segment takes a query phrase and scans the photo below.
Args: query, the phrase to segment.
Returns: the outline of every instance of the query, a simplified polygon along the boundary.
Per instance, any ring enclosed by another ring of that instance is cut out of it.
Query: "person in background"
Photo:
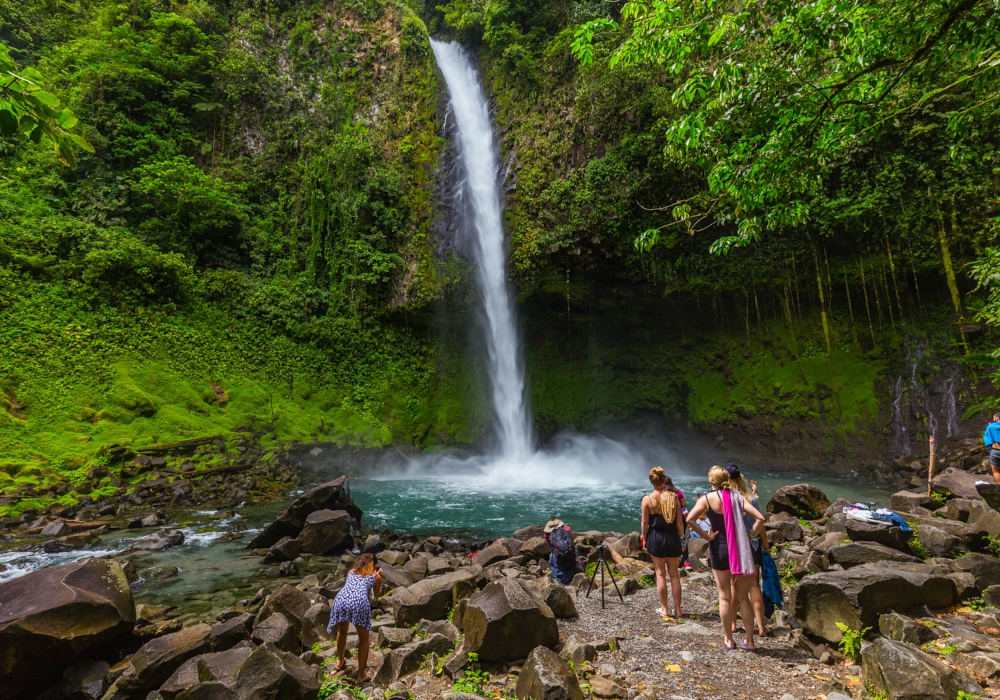
[[[674,486],[671,477],[665,476],[665,482],[666,488],[673,492],[678,498],[681,508],[683,527],[681,538],[682,554],[681,553],[680,565],[687,569],[691,569],[691,565],[688,560],[688,553],[687,542],[688,536],[686,522],[686,517],[688,510],[684,493],[678,488]]]
[[[719,611],[727,650],[736,650],[733,639],[734,615],[732,604],[734,585],[739,600],[747,596],[751,578],[756,578],[756,569],[749,540],[758,536],[763,527],[764,519],[760,512],[745,500],[740,493],[731,487],[729,474],[722,466],[713,466],[708,473],[708,478],[715,490],[699,499],[688,515],[687,522],[697,534],[709,542],[710,564],[715,576],[719,600]],[[757,652],[754,642],[752,613],[749,606],[743,606],[742,614],[746,638],[743,646],[747,651]],[[706,532],[698,523],[702,515],[707,515],[712,529]],[[747,532],[743,518],[744,512],[753,518],[754,526]]]
[[[662,468],[657,466],[650,470],[649,478],[654,490],[642,498],[641,506],[642,547],[652,558],[656,575],[657,590],[661,605],[657,612],[665,620],[669,620],[667,609],[668,598],[666,580],[669,575],[675,617],[681,618],[681,597],[682,591],[678,569],[682,549],[681,545],[684,529],[681,501],[676,494],[676,489],[671,489],[666,485],[671,482]]]
[[[565,585],[570,585],[576,573],[583,571],[582,565],[579,563],[571,529],[555,516],[551,516],[549,520],[543,529],[545,539],[550,545],[549,565],[553,578]]]
[[[764,611],[764,599],[760,584],[760,577],[762,561],[762,551],[768,549],[766,530],[761,529],[760,534],[757,538],[751,539],[751,546],[757,575],[753,578],[747,591],[757,624],[758,635],[762,637],[767,636],[768,632]],[[748,484],[737,465],[730,463],[724,467],[729,474],[731,487],[738,491],[756,510],[760,509],[755,486]],[[755,521],[745,512],[744,519],[746,531],[750,532]],[[734,600],[741,609],[749,602],[745,599],[741,599],[736,596],[734,581],[733,588],[733,594]]]
[[[338,663],[334,668],[334,672],[342,672],[346,665],[346,647],[349,624],[353,624],[358,634],[358,666],[355,680],[360,686],[370,679],[366,671],[370,642],[371,616],[371,604],[369,600],[369,592],[377,601],[381,592],[381,569],[377,568],[375,556],[370,553],[364,553],[348,573],[343,587],[337,594],[331,607],[330,621],[327,632],[331,633],[336,626],[337,631],[337,651]]]
[[[989,455],[989,460],[994,479],[996,483],[1000,484],[1000,410],[996,410],[992,417],[992,422],[986,426],[983,436],[984,443],[987,448]]]

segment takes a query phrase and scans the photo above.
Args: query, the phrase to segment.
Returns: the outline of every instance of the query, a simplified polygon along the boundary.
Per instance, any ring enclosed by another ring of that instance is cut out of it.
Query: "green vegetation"
[[[469,666],[455,682],[452,687],[452,692],[461,692],[472,693],[478,695],[484,695],[489,685],[489,674],[477,667],[478,663],[478,654],[471,652],[468,655],[468,662]]]
[[[854,630],[843,623],[837,621],[836,626],[842,633],[842,638],[839,644],[842,652],[855,663],[859,663],[861,656],[861,644],[864,637],[871,629],[871,627],[866,627],[860,630]]]
[[[318,700],[322,700],[342,690],[345,690],[358,700],[368,700],[368,697],[358,686],[345,683],[337,679],[324,681],[320,688],[318,694]]]

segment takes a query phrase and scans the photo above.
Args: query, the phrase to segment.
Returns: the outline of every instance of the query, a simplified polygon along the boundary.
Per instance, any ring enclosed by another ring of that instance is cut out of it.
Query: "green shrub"
[[[842,633],[842,638],[839,644],[842,651],[846,656],[856,663],[860,662],[861,644],[864,635],[871,630],[871,627],[866,627],[860,630],[854,630],[843,623],[837,621],[836,626]]]
[[[179,254],[163,252],[154,247],[146,245],[132,236],[123,233],[118,237],[107,241],[100,247],[88,253],[84,257],[82,279],[92,292],[95,299],[107,300],[113,306],[145,305],[160,302],[180,302],[186,299],[192,275],[192,268]]]

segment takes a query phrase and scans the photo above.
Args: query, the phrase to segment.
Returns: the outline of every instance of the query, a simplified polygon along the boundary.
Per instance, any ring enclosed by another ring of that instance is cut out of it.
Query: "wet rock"
[[[271,643],[280,650],[291,653],[299,653],[298,635],[295,628],[284,614],[275,612],[259,623],[253,628],[252,639],[257,644]]]
[[[551,700],[583,700],[583,694],[576,676],[566,663],[554,652],[540,645],[531,652],[519,676],[515,689],[515,695],[520,700],[536,699]]]
[[[293,561],[283,561],[279,566],[279,576],[293,576],[299,573],[298,565]]]
[[[553,647],[558,641],[558,628],[555,616],[545,603],[535,586],[518,580],[507,578],[488,584],[485,588],[468,599],[462,621],[465,638],[464,645],[469,652],[476,652],[483,661],[507,661],[524,658],[537,646]]]
[[[434,620],[446,618],[452,599],[452,590],[455,585],[462,582],[475,582],[477,576],[467,568],[437,577],[420,581],[406,588],[398,589],[393,598],[393,616],[399,625],[412,625],[423,619]]]
[[[63,674],[59,689],[69,700],[100,700],[105,690],[105,677],[110,666],[106,661],[87,661],[74,664],[68,667]]]
[[[974,695],[983,695],[983,689],[964,673],[952,668],[942,661],[907,644],[884,638],[878,638],[862,657],[863,680],[876,692],[884,692],[889,698],[919,698],[923,700],[953,700],[960,691]]]
[[[360,522],[363,513],[354,503],[350,495],[349,483],[345,475],[333,481],[322,484],[299,496],[286,511],[280,514],[277,519],[257,535],[248,545],[248,549],[270,548],[283,537],[297,537],[305,526],[308,515],[316,511],[325,510],[346,510],[350,517]]]
[[[7,689],[11,695],[38,693],[59,678],[68,666],[92,653],[112,651],[128,638],[136,619],[135,606],[128,580],[118,563],[111,560],[86,559],[78,562],[45,568],[7,582],[0,584],[0,657],[6,660],[0,664],[0,687]]]
[[[883,636],[890,639],[920,646],[943,635],[933,628],[898,613],[887,613],[879,616],[878,629]]]
[[[389,653],[373,680],[375,686],[384,687],[396,681],[401,677],[418,669],[427,655],[433,653],[440,656],[447,654],[452,649],[452,642],[442,635],[438,634],[430,634],[426,638],[413,641],[398,648]]]
[[[143,645],[132,658],[130,665],[116,682],[119,689],[128,693],[151,690],[158,687],[165,681],[187,660],[210,650],[209,636],[211,632],[211,625],[199,624],[155,639]]]
[[[845,525],[847,534],[853,541],[874,542],[905,553],[910,553],[908,543],[911,535],[903,532],[901,528],[887,524],[865,521],[852,518],[848,518]]]
[[[147,516],[140,521],[140,527],[159,527],[163,524],[163,520],[155,514],[150,514],[152,515]]]
[[[994,585],[1000,584],[1000,560],[984,553],[970,553],[956,560],[953,565],[955,571],[970,573],[975,579],[978,590],[983,591]]]
[[[850,542],[829,548],[829,554],[832,559],[846,569],[868,563],[883,561],[917,562],[921,561],[916,557],[874,542]]]
[[[908,611],[924,604],[932,608],[948,607],[955,602],[955,587],[953,582],[935,571],[934,567],[900,562],[881,562],[861,565],[844,571],[831,571],[807,576],[792,588],[789,604],[793,615],[805,631],[831,642],[839,642],[843,635],[835,623],[843,622],[853,629],[876,626],[879,615],[894,610]]]
[[[808,520],[819,519],[831,505],[826,495],[819,489],[808,484],[795,484],[780,488],[772,496],[768,503],[767,508],[768,513],[786,512]]]
[[[351,514],[344,510],[320,510],[309,514],[306,518],[304,528],[297,538],[302,553],[325,554],[343,546],[348,538],[350,533]]]
[[[283,537],[269,549],[263,561],[264,564],[279,563],[285,561],[291,561],[297,558],[301,552],[301,542],[297,539],[289,537]]]
[[[209,638],[210,649],[215,652],[231,649],[242,641],[250,639],[250,630],[253,617],[248,613],[243,613],[211,627]]]
[[[65,521],[60,519],[47,524],[43,529],[41,533],[42,536],[55,538],[56,537],[62,537],[71,534],[72,530]]]
[[[176,577],[179,573],[178,567],[166,566],[167,567],[155,566],[149,568],[144,571],[144,575],[148,578],[157,579],[166,579]]]
[[[142,538],[133,543],[131,549],[142,551],[158,551],[182,544],[185,539],[184,534],[178,530],[169,529],[165,529],[153,534]]]

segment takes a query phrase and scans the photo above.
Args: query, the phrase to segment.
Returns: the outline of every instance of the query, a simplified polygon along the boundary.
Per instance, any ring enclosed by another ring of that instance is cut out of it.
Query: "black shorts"
[[[989,449],[989,459],[991,467],[995,469],[1000,469],[1000,450],[994,449]]]
[[[672,526],[668,526],[662,529],[658,528],[650,528],[647,534],[646,543],[646,550],[651,555],[660,558],[676,558],[681,556],[682,552],[682,544],[677,528]]]

